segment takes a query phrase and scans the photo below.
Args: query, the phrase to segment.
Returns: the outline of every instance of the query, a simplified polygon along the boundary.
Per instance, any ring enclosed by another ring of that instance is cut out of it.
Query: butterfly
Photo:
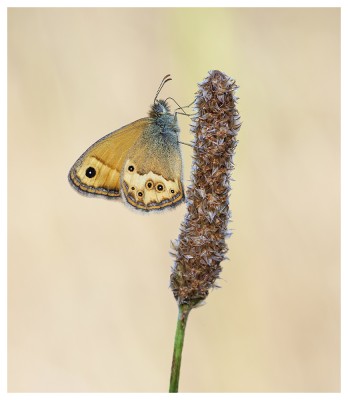
[[[79,157],[70,170],[68,178],[73,188],[83,195],[103,197],[109,199],[121,199],[132,208],[146,212],[165,209],[179,205],[185,199],[183,183],[182,166],[182,157],[178,137],[180,132],[177,120],[177,114],[172,114],[167,100],[156,100],[165,83],[171,80],[170,75],[166,75],[161,82],[148,116],[133,122],[103,137],[92,145]]]

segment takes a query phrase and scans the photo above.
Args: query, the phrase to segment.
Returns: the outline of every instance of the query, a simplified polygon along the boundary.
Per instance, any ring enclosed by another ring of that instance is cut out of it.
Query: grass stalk
[[[178,317],[175,337],[173,355],[170,380],[169,393],[176,393],[178,392],[180,373],[183,346],[184,342],[185,332],[187,322],[190,310],[191,310],[190,306],[186,304],[181,304],[178,308]]]

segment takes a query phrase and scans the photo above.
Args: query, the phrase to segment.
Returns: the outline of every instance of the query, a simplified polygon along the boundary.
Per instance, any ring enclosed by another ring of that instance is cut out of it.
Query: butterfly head
[[[167,101],[165,100],[156,100],[152,106],[151,105],[150,114],[149,112],[150,117],[156,119],[161,117],[162,116],[167,114],[171,114],[170,112],[170,108]]]

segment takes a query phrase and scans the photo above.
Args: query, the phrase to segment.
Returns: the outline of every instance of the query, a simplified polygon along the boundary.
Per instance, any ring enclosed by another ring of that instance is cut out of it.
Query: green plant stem
[[[177,393],[178,391],[180,372],[181,363],[185,332],[186,325],[189,313],[192,307],[186,304],[180,304],[179,307],[178,317],[175,338],[173,355],[170,380],[169,393]]]

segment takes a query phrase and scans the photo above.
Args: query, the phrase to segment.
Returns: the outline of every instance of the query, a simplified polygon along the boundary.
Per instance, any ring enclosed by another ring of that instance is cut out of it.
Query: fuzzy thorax
[[[188,188],[186,196],[187,212],[181,225],[178,239],[173,245],[175,261],[170,280],[170,285],[174,295],[179,304],[187,304],[192,307],[203,301],[208,294],[210,289],[217,286],[215,282],[221,271],[221,263],[226,257],[227,247],[225,239],[231,235],[228,226],[230,216],[229,205],[230,179],[231,172],[234,168],[233,159],[234,150],[237,144],[236,136],[240,127],[238,111],[235,106],[236,101],[235,92],[237,88],[235,81],[220,71],[211,71],[206,79],[199,86],[195,102],[196,113],[193,119],[194,149],[191,177],[191,184]]]
[[[169,106],[167,100],[156,100],[154,104],[151,107],[149,114],[150,118],[152,118],[154,124],[159,128],[162,135],[169,136],[174,136],[177,143],[180,131],[177,120],[176,114],[172,114]]]

